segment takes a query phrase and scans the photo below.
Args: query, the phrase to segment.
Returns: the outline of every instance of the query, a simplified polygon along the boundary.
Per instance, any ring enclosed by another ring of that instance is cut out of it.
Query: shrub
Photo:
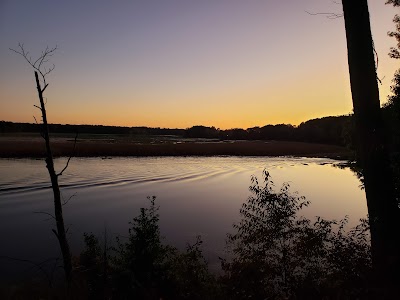
[[[303,208],[309,206],[310,202],[304,198],[290,192],[290,186],[286,183],[276,192],[268,172],[263,171],[264,186],[260,185],[256,177],[252,177],[252,183],[250,187],[251,195],[243,205],[240,211],[241,219],[234,227],[236,233],[228,235],[228,248],[232,257],[230,261],[223,261],[222,266],[225,273],[223,280],[230,299],[243,299],[250,298],[255,299],[312,298],[335,294],[340,289],[344,295],[356,296],[366,291],[366,274],[370,272],[371,262],[367,221],[362,221],[360,225],[346,233],[345,228],[347,217],[339,222],[326,220],[319,217],[313,222],[299,214]]]
[[[203,256],[201,249],[202,240],[199,236],[193,245],[187,245],[186,251],[181,252],[177,248],[163,244],[159,226],[159,207],[155,205],[155,197],[148,197],[151,205],[147,208],[141,208],[139,216],[134,218],[129,229],[127,242],[123,243],[118,237],[113,260],[114,273],[113,277],[114,297],[119,298],[127,298],[138,297],[142,299],[213,299],[217,289],[215,277],[209,272],[207,263]]]

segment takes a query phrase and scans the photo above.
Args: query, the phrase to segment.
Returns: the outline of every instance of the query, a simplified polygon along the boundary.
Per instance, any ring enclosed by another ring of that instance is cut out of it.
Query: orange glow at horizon
[[[145,2],[116,5],[101,2],[91,16],[91,3],[81,4],[81,10],[77,11],[75,5],[65,4],[43,6],[31,4],[21,7],[11,1],[5,3],[0,25],[5,47],[0,48],[0,120],[18,122],[34,122],[33,115],[39,115],[33,106],[37,101],[33,72],[22,58],[7,50],[23,41],[34,57],[46,45],[58,45],[59,49],[52,59],[57,68],[47,77],[50,84],[45,93],[50,123],[175,128],[187,128],[195,125],[214,126],[222,129],[260,127],[269,124],[297,124],[311,119],[352,113],[352,105],[347,64],[347,53],[343,21],[308,15],[304,11],[335,11],[342,8],[328,1],[312,0],[295,1],[289,5],[283,1],[248,1],[223,0],[219,1],[167,4],[161,1],[155,6]],[[386,102],[394,72],[400,67],[398,62],[386,56],[390,47],[395,45],[395,40],[387,36],[387,31],[394,30],[392,19],[396,12],[390,5],[369,1],[374,42],[379,56],[378,77],[384,78],[380,87],[381,104]],[[32,32],[42,32],[46,38],[40,41],[32,38]],[[49,17],[36,20],[45,13]]]

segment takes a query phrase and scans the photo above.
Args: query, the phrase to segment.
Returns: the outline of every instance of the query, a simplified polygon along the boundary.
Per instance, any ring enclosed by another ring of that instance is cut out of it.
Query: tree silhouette
[[[51,68],[46,68],[45,65],[50,57],[53,55],[57,48],[46,48],[36,60],[33,60],[25,49],[23,44],[18,44],[19,50],[9,49],[25,58],[34,70],[35,79],[36,83],[40,106],[34,105],[40,110],[42,119],[42,130],[41,135],[45,141],[46,151],[46,167],[48,170],[50,177],[53,191],[55,215],[51,217],[55,219],[57,229],[52,229],[58,240],[62,252],[65,274],[67,282],[69,283],[71,279],[72,269],[71,255],[66,233],[63,217],[61,197],[60,189],[58,181],[58,177],[61,176],[68,166],[71,156],[68,160],[66,165],[61,172],[56,173],[54,166],[52,151],[50,144],[49,130],[48,126],[46,108],[44,98],[44,93],[49,84],[46,81],[46,76],[54,70],[54,64]]]
[[[353,102],[356,131],[356,145],[357,159],[363,172],[371,232],[371,240],[373,263],[378,286],[393,288],[398,278],[399,254],[399,208],[395,196],[393,178],[386,145],[380,106],[373,44],[370,26],[368,6],[367,0],[342,0],[346,32],[350,80]]]
[[[393,47],[390,48],[389,56],[393,58],[400,59],[400,15],[396,14],[393,20],[393,23],[394,21],[396,27],[396,31],[389,32],[388,35],[395,38],[397,41],[397,49]],[[389,0],[385,3],[387,4],[391,4],[395,7],[400,6],[400,0]]]

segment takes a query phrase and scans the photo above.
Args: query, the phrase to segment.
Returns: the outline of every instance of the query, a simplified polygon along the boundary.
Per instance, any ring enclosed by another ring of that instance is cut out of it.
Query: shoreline
[[[270,156],[274,157],[281,156],[306,157],[313,157],[337,159],[343,160],[352,158],[352,152],[343,147],[333,145],[286,141],[249,141],[245,140],[227,141],[186,141],[183,139],[180,141],[142,141],[122,139],[78,139],[74,149],[74,139],[60,138],[56,137],[51,140],[52,151],[54,157],[137,157],[188,156]],[[0,158],[40,158],[45,157],[45,147],[43,139],[39,137],[0,137]]]

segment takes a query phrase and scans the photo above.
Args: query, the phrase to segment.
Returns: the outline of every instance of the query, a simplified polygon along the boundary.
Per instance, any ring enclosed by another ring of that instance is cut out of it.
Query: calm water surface
[[[350,224],[356,224],[359,218],[367,216],[365,193],[359,188],[360,182],[349,169],[340,169],[333,166],[337,161],[327,159],[271,157],[161,157],[159,158],[73,158],[69,167],[60,178],[63,196],[66,200],[72,197],[64,209],[65,222],[69,227],[69,236],[72,250],[76,255],[83,246],[83,232],[93,232],[100,235],[107,228],[109,239],[114,242],[116,235],[127,235],[128,222],[139,213],[139,208],[147,205],[146,196],[158,196],[156,201],[160,208],[160,224],[162,233],[170,244],[183,248],[187,242],[192,242],[198,234],[204,239],[204,252],[211,265],[215,267],[218,263],[217,256],[223,256],[224,244],[226,233],[231,232],[233,223],[238,220],[240,206],[248,197],[251,174],[260,177],[263,169],[268,169],[277,188],[284,182],[290,182],[292,191],[297,191],[311,201],[311,206],[302,213],[308,217],[318,216],[340,219],[346,215],[350,216]],[[39,261],[58,256],[59,252],[56,238],[50,229],[55,228],[53,220],[42,212],[53,213],[52,196],[47,170],[42,160],[21,159],[15,160],[1,159],[0,164],[0,238],[1,242],[0,255]],[[56,159],[56,169],[61,170],[67,159]],[[4,259],[0,261],[0,269],[8,269]]]

